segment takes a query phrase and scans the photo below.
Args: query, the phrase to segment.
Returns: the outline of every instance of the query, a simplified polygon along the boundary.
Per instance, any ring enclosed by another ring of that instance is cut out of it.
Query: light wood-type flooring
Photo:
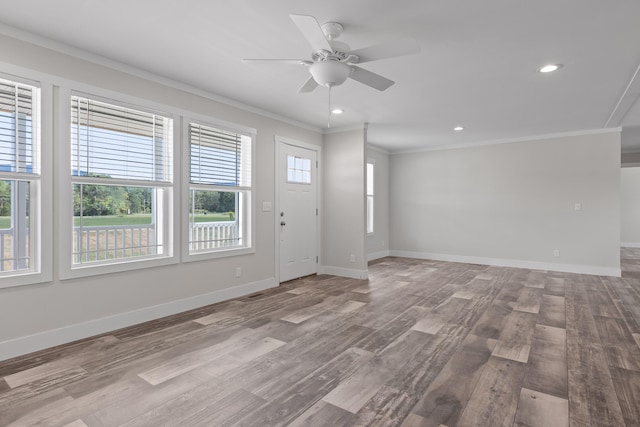
[[[602,277],[387,257],[371,264],[369,282],[319,275],[292,281],[271,290],[118,331],[5,362],[0,364],[0,426],[9,426],[273,426],[542,426],[640,426],[640,250],[623,250],[624,278]]]

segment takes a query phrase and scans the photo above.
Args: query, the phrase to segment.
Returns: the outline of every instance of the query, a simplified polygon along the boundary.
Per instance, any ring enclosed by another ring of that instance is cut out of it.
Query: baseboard
[[[0,342],[0,361],[85,338],[156,319],[257,292],[278,286],[277,280],[273,278],[245,284],[154,306],[84,322],[9,340]]]
[[[338,267],[318,265],[318,274],[325,274],[337,276],[357,279],[362,280],[368,280],[368,269],[361,270],[355,269],[350,269]]]
[[[604,276],[621,277],[621,269],[608,267],[580,265],[541,262],[520,260],[487,258],[457,255],[395,250],[391,250],[389,255],[399,257],[423,259],[486,265],[494,266],[520,268],[551,271],[582,274]]]
[[[621,247],[626,248],[640,248],[640,242],[621,242],[620,245]]]
[[[371,253],[368,254],[367,259],[369,261],[371,261],[386,257],[390,255],[389,249],[385,251],[382,251]]]

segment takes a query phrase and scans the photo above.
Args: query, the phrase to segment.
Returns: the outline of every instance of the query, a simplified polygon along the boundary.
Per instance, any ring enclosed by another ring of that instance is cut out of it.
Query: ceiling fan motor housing
[[[340,23],[334,22],[328,22],[320,26],[326,38],[331,41],[337,38],[343,33],[344,27]]]
[[[344,63],[333,60],[325,60],[327,61],[316,62],[310,66],[309,70],[316,82],[322,86],[329,87],[341,85],[347,79],[351,73],[351,67]]]

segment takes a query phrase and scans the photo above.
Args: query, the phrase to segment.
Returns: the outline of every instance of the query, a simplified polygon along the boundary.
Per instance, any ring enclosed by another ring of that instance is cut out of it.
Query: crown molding
[[[370,150],[378,152],[384,154],[389,155],[390,153],[389,151],[381,147],[367,143],[367,149]]]
[[[345,132],[359,130],[364,130],[368,129],[368,123],[362,123],[364,124],[352,125],[347,125],[339,127],[326,129],[323,129],[322,132],[324,135],[328,134],[332,134]]]
[[[590,130],[574,131],[559,133],[545,134],[514,138],[509,138],[492,140],[446,145],[441,145],[417,149],[399,150],[390,151],[390,155],[416,153],[434,151],[451,150],[455,149],[470,148],[493,145],[505,144],[531,141],[552,139],[568,137],[614,133],[621,133],[621,128],[594,129]]]
[[[59,42],[4,24],[0,22],[0,34],[82,60],[96,64],[159,84],[208,99],[212,101],[272,119],[313,132],[324,133],[321,128],[294,120],[288,117],[282,116],[249,104],[243,103],[185,83],[139,68]]]

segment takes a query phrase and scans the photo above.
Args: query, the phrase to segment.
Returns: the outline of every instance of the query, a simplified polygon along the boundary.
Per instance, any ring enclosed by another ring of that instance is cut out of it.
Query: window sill
[[[69,268],[62,268],[60,274],[60,279],[64,280],[85,277],[129,271],[175,264],[179,262],[176,256],[166,256],[162,257],[154,257],[154,258],[123,261],[106,264],[85,265]]]
[[[52,280],[51,274],[47,274],[42,272],[17,272],[12,274],[6,273],[6,275],[0,275],[0,289],[4,288],[8,288],[22,286],[40,284],[49,282],[53,281]]]
[[[251,254],[255,254],[255,248],[251,247],[242,247],[240,248],[236,248],[224,249],[213,251],[208,252],[186,253],[183,258],[183,262],[190,262],[199,261],[222,258]]]

